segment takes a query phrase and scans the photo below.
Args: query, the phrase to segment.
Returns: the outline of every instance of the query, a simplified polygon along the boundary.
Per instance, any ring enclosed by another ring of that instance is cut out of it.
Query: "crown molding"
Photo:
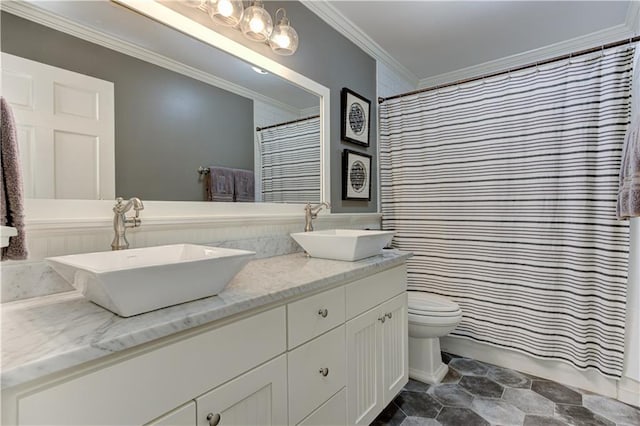
[[[495,60],[449,72],[425,78],[419,80],[418,90],[456,81],[501,71],[558,56],[604,44],[633,36],[634,32],[626,22],[625,23],[599,31],[536,49]],[[632,1],[635,6],[628,9],[632,13],[638,14],[640,2]],[[626,20],[629,21],[629,12]]]
[[[351,21],[345,17],[332,5],[326,0],[300,0],[302,4],[322,19],[326,23],[359,47],[376,60],[381,62],[394,71],[404,80],[413,87],[417,86],[419,79],[412,72],[393,57],[362,30]]]
[[[106,34],[53,13],[21,0],[11,0],[7,1],[0,1],[0,9],[7,12],[50,28],[144,61],[222,89],[246,98],[260,101],[295,114],[300,114],[299,109],[211,74],[172,59],[119,38]]]

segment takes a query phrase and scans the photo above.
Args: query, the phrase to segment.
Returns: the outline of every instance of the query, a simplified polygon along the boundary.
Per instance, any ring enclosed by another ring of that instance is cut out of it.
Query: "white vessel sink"
[[[349,261],[354,261],[380,254],[382,249],[390,242],[394,234],[394,231],[360,230],[334,229],[336,230],[326,230],[307,232],[303,232],[290,234],[293,239],[312,257]]]
[[[97,304],[121,316],[126,317],[193,300],[218,294],[255,254],[255,252],[188,244],[171,245],[116,251],[90,253],[47,258],[48,264],[87,298]]]

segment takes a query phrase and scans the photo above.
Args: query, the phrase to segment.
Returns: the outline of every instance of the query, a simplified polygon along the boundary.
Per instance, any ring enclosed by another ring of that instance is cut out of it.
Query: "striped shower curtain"
[[[274,126],[258,131],[262,169],[262,199],[266,202],[279,202],[300,203],[320,200],[320,117],[294,123]]]
[[[629,119],[633,48],[626,47],[564,61],[438,91],[434,90],[385,101],[380,108],[380,162],[383,229],[396,230],[395,247],[415,253],[408,265],[409,288],[449,297],[462,307],[464,318],[452,335],[542,358],[567,362],[580,369],[594,369],[609,377],[621,377],[623,361],[629,234],[628,223],[616,220],[616,199],[623,138]]]

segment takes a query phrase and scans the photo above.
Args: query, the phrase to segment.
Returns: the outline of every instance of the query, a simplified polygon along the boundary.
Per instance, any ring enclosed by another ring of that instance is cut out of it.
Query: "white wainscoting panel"
[[[154,202],[148,202],[141,213],[142,225],[138,228],[128,229],[126,234],[131,248],[135,248],[180,243],[206,244],[222,247],[256,251],[256,259],[293,253],[303,251],[288,234],[301,231],[304,227],[304,212],[301,205],[299,215],[270,215],[178,218],[160,217],[147,214],[153,211]],[[91,252],[108,251],[114,235],[111,219],[84,219],[76,218],[52,222],[40,221],[27,221],[27,241],[29,253],[28,260],[3,262],[1,270],[2,280],[0,303],[72,290],[44,261],[45,257]],[[350,229],[380,229],[380,215],[376,213],[350,214],[321,214],[314,222],[315,229],[345,228]],[[264,206],[264,210],[269,210],[270,206]]]

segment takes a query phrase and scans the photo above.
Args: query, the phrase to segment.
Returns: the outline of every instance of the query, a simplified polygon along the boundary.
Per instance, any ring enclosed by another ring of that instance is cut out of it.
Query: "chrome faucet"
[[[313,227],[312,220],[317,218],[318,213],[323,207],[330,208],[330,204],[326,202],[323,202],[314,206],[309,203],[306,204],[305,209],[305,227],[304,231],[307,232],[313,231]]]
[[[112,250],[121,250],[129,248],[129,243],[126,238],[126,229],[141,226],[141,219],[139,219],[139,212],[144,209],[143,204],[139,198],[133,197],[125,203],[122,197],[117,197],[115,206],[113,208],[114,216],[113,223],[115,234],[112,244],[111,243]],[[126,214],[132,207],[135,211],[135,217],[126,218]]]

